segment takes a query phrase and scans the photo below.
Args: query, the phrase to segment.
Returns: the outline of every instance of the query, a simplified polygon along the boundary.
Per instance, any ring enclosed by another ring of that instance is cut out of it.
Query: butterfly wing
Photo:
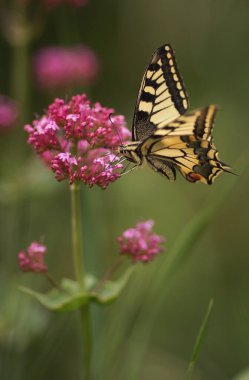
[[[211,133],[213,127],[214,117],[217,110],[217,106],[211,105],[203,109],[199,109],[192,112],[187,115],[181,116],[176,120],[170,123],[165,127],[157,130],[146,140],[142,146],[142,151],[151,167],[154,163],[154,170],[159,166],[158,161],[172,169],[172,165],[177,168],[180,172],[188,181],[193,182],[199,181],[208,184],[212,184],[215,178],[224,171],[230,172],[230,168],[219,159],[217,150],[212,141],[212,137]],[[171,175],[171,179],[176,179]]]
[[[154,131],[154,137],[161,136],[165,137],[166,136],[170,137],[175,136],[193,136],[197,140],[203,140],[212,141],[212,135],[211,135],[214,124],[215,115],[218,109],[216,105],[209,105],[208,107],[194,110],[186,114],[179,117],[165,126]]]
[[[188,99],[183,82],[177,67],[174,52],[170,45],[166,44],[156,50],[152,56],[149,64],[146,68],[141,84],[136,104],[133,122],[132,133],[132,137],[133,141],[142,141],[153,133],[157,128],[161,128],[185,113],[188,108]]]
[[[167,161],[164,159],[156,158],[153,156],[147,156],[146,159],[148,166],[152,168],[153,170],[162,175],[167,177],[167,179],[171,180],[175,180],[176,178],[176,171],[174,165],[168,161]]]

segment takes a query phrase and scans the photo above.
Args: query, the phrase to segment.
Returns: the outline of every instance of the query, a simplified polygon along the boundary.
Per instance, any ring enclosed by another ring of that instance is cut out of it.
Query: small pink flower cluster
[[[88,0],[43,0],[45,5],[49,8],[54,8],[62,4],[68,4],[77,7],[81,7],[85,6],[88,2]]]
[[[47,267],[45,263],[44,262],[44,256],[47,250],[46,246],[36,242],[32,242],[26,251],[20,251],[18,257],[19,261],[19,265],[22,271],[24,272],[28,272],[43,273],[47,271]]]
[[[162,244],[164,242],[164,238],[152,232],[152,230],[154,223],[153,219],[136,224],[135,228],[130,228],[123,232],[122,236],[117,239],[120,245],[121,251],[120,253],[130,256],[133,263],[140,261],[143,262],[148,262],[152,261],[157,254],[163,251]]]
[[[119,170],[122,166],[115,155],[111,154],[111,150],[117,148],[120,143],[119,138],[126,142],[130,137],[130,131],[126,128],[124,117],[120,115],[114,116],[110,119],[110,115],[114,113],[113,109],[104,107],[97,103],[91,106],[90,102],[85,94],[73,96],[68,103],[61,99],[56,99],[49,107],[45,115],[40,118],[33,121],[32,125],[26,125],[25,130],[29,133],[28,143],[32,145],[41,158],[52,170],[55,174],[55,178],[59,181],[68,179],[71,184],[77,181],[81,181],[91,187],[96,184],[102,188],[106,188],[110,182],[114,181],[120,177]]]
[[[16,103],[6,96],[0,95],[0,132],[3,132],[7,130],[13,126],[16,122],[18,118],[19,114],[18,108],[16,104]]]
[[[61,88],[63,89],[75,86],[81,84],[88,84],[95,79],[99,71],[99,62],[95,53],[89,48],[83,45],[66,48],[67,47],[49,47],[41,49],[34,57],[34,71],[39,87],[44,90],[52,90]]]

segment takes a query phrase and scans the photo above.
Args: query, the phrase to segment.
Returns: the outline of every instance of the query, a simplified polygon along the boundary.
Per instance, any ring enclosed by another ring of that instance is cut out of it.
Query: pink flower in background
[[[68,4],[77,7],[81,7],[85,6],[88,2],[88,0],[43,0],[45,5],[49,8],[53,8],[62,4]]]
[[[0,132],[3,132],[14,126],[17,121],[19,115],[19,111],[17,106],[16,103],[6,96],[0,95]]]
[[[120,144],[119,137],[125,143],[131,136],[130,131],[126,128],[124,116],[120,115],[111,116],[115,109],[104,107],[98,102],[92,105],[86,95],[83,94],[74,96],[67,102],[61,99],[57,99],[49,106],[45,115],[33,121],[32,125],[26,125],[25,130],[29,135],[28,140],[40,157],[51,169],[55,174],[55,178],[59,181],[68,180],[70,184],[79,181],[90,186],[98,185],[103,189],[120,177],[120,170],[123,164],[119,164],[119,159],[111,152],[117,148]]]
[[[19,264],[20,267],[23,272],[28,272],[43,273],[47,271],[47,267],[45,263],[44,262],[44,256],[47,250],[46,246],[43,245],[37,242],[32,242],[26,251],[21,251],[18,256]]]
[[[41,49],[34,57],[34,71],[37,83],[38,83],[39,87],[45,90],[52,90],[62,88],[63,89],[84,84],[89,84],[95,79],[99,71],[99,62],[95,53],[89,48],[82,45],[71,47],[49,47]]]
[[[130,256],[133,263],[140,261],[143,262],[147,262],[152,261],[157,254],[163,251],[162,245],[164,242],[164,238],[152,232],[152,230],[154,223],[153,219],[136,224],[135,228],[130,228],[123,232],[122,236],[117,239],[120,245],[121,253]]]

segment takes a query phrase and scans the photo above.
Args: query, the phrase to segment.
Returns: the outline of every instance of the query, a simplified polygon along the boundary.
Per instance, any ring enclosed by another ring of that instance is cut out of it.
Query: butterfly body
[[[230,171],[230,168],[219,160],[218,153],[213,143],[211,134],[215,115],[217,107],[213,105],[186,113],[188,106],[188,99],[183,82],[177,67],[173,50],[170,45],[166,44],[155,51],[145,71],[140,88],[135,109],[132,132],[132,142],[120,147],[118,152],[137,166],[145,162],[154,170],[172,180],[176,179],[176,169],[190,182],[195,182],[199,181],[208,184],[212,184],[215,178],[223,171]]]

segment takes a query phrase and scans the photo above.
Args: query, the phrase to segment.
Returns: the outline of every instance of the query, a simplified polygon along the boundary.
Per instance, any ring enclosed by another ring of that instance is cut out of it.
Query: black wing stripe
[[[153,102],[154,98],[154,95],[149,92],[146,92],[144,91],[141,96],[140,100],[142,101],[149,102]]]
[[[152,63],[148,66],[148,70],[154,72],[152,71],[156,71],[159,70],[161,66],[157,63]]]

